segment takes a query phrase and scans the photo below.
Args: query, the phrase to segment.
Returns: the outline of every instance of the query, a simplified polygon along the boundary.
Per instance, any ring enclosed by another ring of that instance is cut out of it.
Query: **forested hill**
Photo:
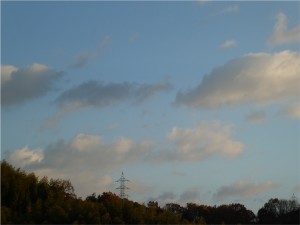
[[[239,204],[223,205],[214,207],[189,203],[184,207],[174,203],[167,204],[162,208],[158,206],[157,202],[149,202],[145,205],[125,199],[123,200],[111,192],[100,195],[93,194],[89,196],[84,200],[75,196],[74,189],[70,181],[58,179],[49,179],[45,177],[40,179],[33,173],[29,174],[19,169],[13,167],[4,160],[1,164],[1,224],[8,224],[13,223],[22,224],[26,223],[41,224],[223,224],[249,224],[253,223],[286,224],[299,224],[299,218],[300,208],[297,202],[290,200],[286,200],[270,199],[259,211],[257,216],[250,210]]]

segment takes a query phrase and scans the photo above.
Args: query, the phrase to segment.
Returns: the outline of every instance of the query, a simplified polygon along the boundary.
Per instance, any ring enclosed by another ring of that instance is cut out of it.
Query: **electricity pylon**
[[[124,199],[125,198],[129,197],[129,195],[125,194],[125,190],[128,189],[129,189],[125,184],[125,182],[129,182],[129,180],[128,180],[124,177],[124,173],[122,172],[121,178],[116,181],[116,182],[120,182],[120,186],[115,189],[119,189],[120,191],[120,195],[119,193],[120,198]]]

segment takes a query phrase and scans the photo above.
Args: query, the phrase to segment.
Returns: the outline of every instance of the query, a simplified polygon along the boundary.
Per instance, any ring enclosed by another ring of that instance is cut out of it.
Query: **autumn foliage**
[[[28,223],[35,224],[223,224],[244,224],[257,223],[272,224],[276,223],[299,224],[299,205],[296,201],[286,200],[270,199],[258,212],[257,216],[250,210],[240,204],[235,204],[216,206],[199,205],[192,203],[187,203],[186,208],[174,203],[168,203],[164,207],[160,207],[157,202],[151,201],[146,204],[142,204],[125,199],[121,199],[116,195],[110,192],[100,195],[92,194],[84,200],[78,198],[74,192],[74,188],[69,180],[51,179],[44,177],[40,179],[33,173],[27,173],[19,169],[13,167],[5,161],[1,163],[1,224],[24,224]]]

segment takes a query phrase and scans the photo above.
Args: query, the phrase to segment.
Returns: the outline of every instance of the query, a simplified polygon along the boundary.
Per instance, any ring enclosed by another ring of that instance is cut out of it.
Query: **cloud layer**
[[[290,51],[283,51],[281,52],[272,54],[264,53],[253,53],[240,57],[228,62],[224,66],[213,69],[212,72],[205,76],[200,84],[196,87],[189,90],[178,92],[176,97],[175,104],[191,108],[214,109],[224,106],[249,103],[258,104],[264,104],[277,103],[289,99],[297,99],[300,93],[299,86],[299,78],[300,60],[299,53]]]
[[[272,34],[269,38],[267,42],[268,45],[271,46],[275,46],[300,42],[300,25],[291,29],[288,29],[287,20],[286,15],[283,13],[281,12],[277,14],[277,21],[275,25],[274,30]]]
[[[162,83],[146,84],[138,85],[140,84],[126,82],[120,83],[106,83],[95,81],[89,81],[77,86],[76,86],[66,91],[59,96],[55,101],[59,106],[61,108],[81,108],[94,107],[101,108],[117,104],[124,101],[131,100],[135,103],[140,103],[154,95],[159,92],[171,90],[172,86],[170,83]]]
[[[63,73],[54,70],[45,65],[35,63],[25,68],[18,68],[13,66],[7,65],[1,66],[1,104],[4,106],[14,105],[43,96],[47,93],[52,89],[53,82],[61,77]]]
[[[109,189],[112,184],[108,175],[126,165],[131,165],[141,163],[158,163],[178,161],[181,162],[197,162],[210,157],[218,155],[227,156],[231,158],[236,156],[242,152],[244,144],[231,140],[232,126],[218,122],[212,122],[203,124],[191,129],[173,128],[161,143],[165,143],[166,147],[160,146],[158,142],[146,140],[135,141],[127,138],[122,137],[117,139],[112,142],[107,142],[100,136],[84,134],[80,134],[68,141],[60,140],[48,145],[43,149],[31,149],[27,147],[8,153],[5,158],[14,165],[20,166],[28,170],[34,171],[40,176],[44,176],[57,177],[71,179],[79,194],[85,196],[93,187],[86,188],[86,183],[98,184],[99,192]],[[196,193],[193,189],[191,192],[184,193],[180,198],[185,200]]]
[[[224,186],[220,188],[214,196],[214,198],[218,201],[220,201],[227,198],[233,198],[231,197],[238,198],[248,198],[256,195],[273,189],[278,187],[278,184],[276,184],[272,182],[254,183],[247,181],[239,181],[228,186]]]
[[[118,169],[126,164],[136,163],[142,160],[143,155],[144,155],[153,148],[153,143],[145,140],[135,142],[126,138],[120,138],[110,143],[105,142],[100,136],[80,134],[67,142],[61,140],[48,145],[44,150],[29,149],[28,147],[15,151],[6,156],[7,160],[13,164],[35,172],[40,176],[49,176],[54,178],[57,177],[71,180],[80,195],[84,196],[90,194],[89,191],[104,191],[111,187],[112,183],[112,179],[106,174],[110,174],[113,171]],[[92,187],[87,187],[86,183],[94,184],[96,185],[87,185]],[[100,189],[95,190],[95,186]]]
[[[160,92],[166,92],[172,89],[172,85],[168,82],[161,82],[150,84],[139,84],[130,82],[116,83],[106,83],[98,81],[91,80],[74,87],[62,93],[54,102],[58,105],[59,109],[58,112],[43,125],[42,129],[49,128],[53,127],[55,125],[64,117],[76,110],[87,108],[103,108],[119,104],[126,102],[133,104],[140,104]]]
[[[231,139],[233,125],[229,124],[224,124],[218,121],[213,122],[209,122],[203,123],[194,128],[182,128],[174,127],[167,135],[167,139],[169,147],[167,147],[163,150],[150,156],[153,159],[159,161],[200,161],[213,156],[218,155],[223,155],[228,157],[233,158],[237,156],[242,152],[244,148],[243,144],[237,141]]]

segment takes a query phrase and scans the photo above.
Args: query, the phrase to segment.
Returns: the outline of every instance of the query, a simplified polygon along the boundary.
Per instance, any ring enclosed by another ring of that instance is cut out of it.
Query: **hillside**
[[[271,223],[299,224],[299,204],[291,200],[286,200],[270,199],[259,211],[257,216],[250,210],[240,204],[235,204],[216,206],[196,205],[198,204],[190,203],[183,207],[175,203],[169,203],[161,208],[157,202],[149,201],[147,205],[138,203],[127,199],[122,199],[113,193],[109,192],[102,193],[101,195],[92,194],[84,200],[76,196],[73,186],[69,180],[53,179],[45,177],[40,179],[33,173],[27,173],[3,161],[1,164],[1,224],[23,224],[27,223],[36,224],[223,224],[230,224]]]

